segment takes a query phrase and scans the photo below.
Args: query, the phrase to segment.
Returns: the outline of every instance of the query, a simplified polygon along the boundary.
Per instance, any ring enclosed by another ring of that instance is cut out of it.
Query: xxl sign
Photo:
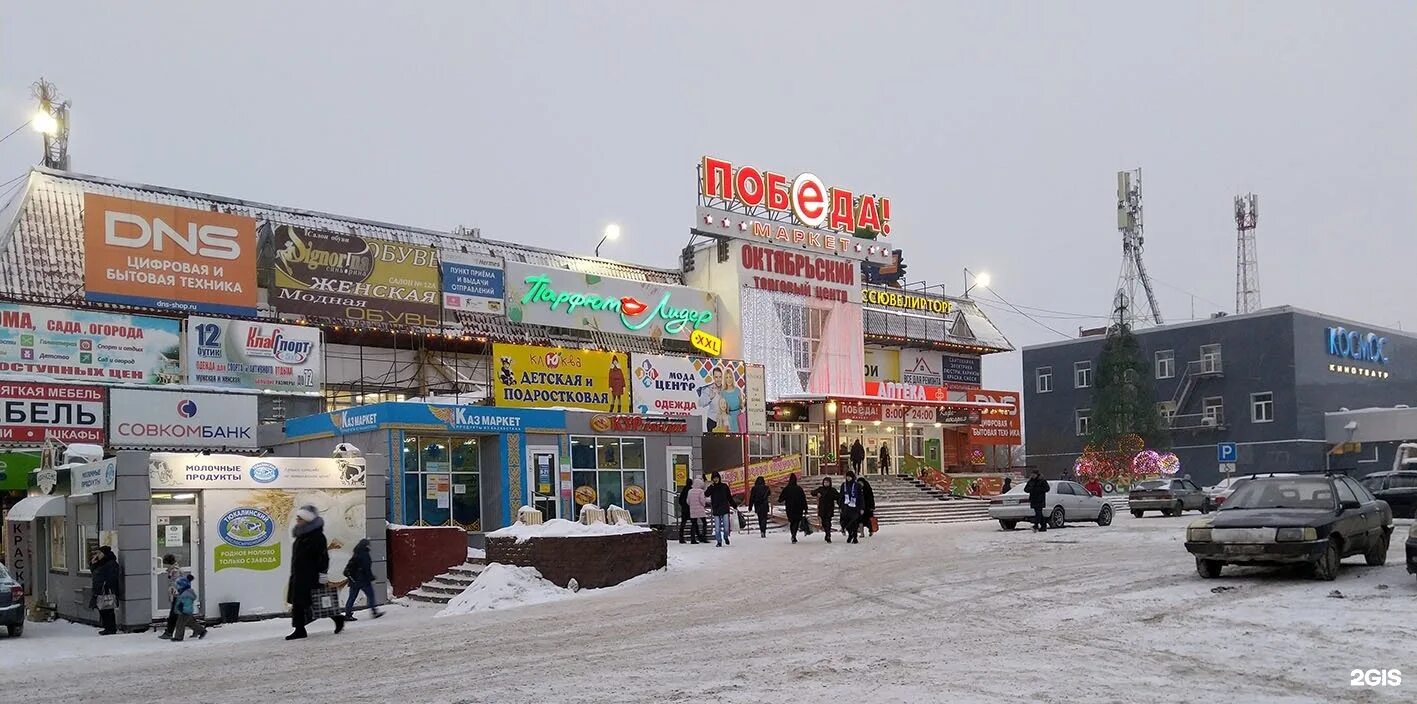
[[[211,448],[252,449],[257,447],[257,398],[253,395],[113,389],[111,397],[109,444],[116,448]]]
[[[189,381],[195,385],[256,389],[276,392],[307,393],[320,391],[323,383],[323,360],[320,329],[286,324],[191,317],[188,322],[186,342]]]
[[[885,263],[891,259],[890,248],[874,243],[875,238],[890,234],[891,199],[871,194],[858,194],[839,186],[828,186],[813,173],[803,173],[789,179],[786,175],[750,166],[736,166],[725,160],[705,156],[700,165],[698,223],[695,228],[742,239],[755,238],[790,247]]]
[[[84,267],[85,299],[93,301],[188,312],[207,312],[238,316],[254,316],[257,303],[256,275],[257,263],[256,220],[250,217],[84,193]]]
[[[0,445],[19,445],[36,446],[48,438],[65,443],[104,444],[104,402],[107,393],[104,387],[29,383],[0,383]]]
[[[654,338],[689,340],[695,330],[703,330],[715,335],[718,329],[716,296],[709,292],[679,286],[601,277],[597,275],[509,262],[507,266],[507,315],[512,321],[584,330],[622,333]]]
[[[441,325],[439,266],[436,250],[431,247],[281,225],[275,232],[276,307],[279,312],[380,325],[437,328]]]
[[[0,373],[40,375],[51,378],[134,384],[175,384],[181,382],[182,368],[180,356],[180,321],[172,319],[28,306],[0,303]]]
[[[1346,329],[1342,327],[1328,327],[1326,331],[1328,354],[1334,356],[1357,361],[1384,364],[1389,361],[1386,351],[1387,338],[1371,332],[1365,333]]]

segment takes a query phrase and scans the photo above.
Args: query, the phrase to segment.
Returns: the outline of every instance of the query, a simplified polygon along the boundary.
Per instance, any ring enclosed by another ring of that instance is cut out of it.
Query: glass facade
[[[647,522],[648,494],[646,479],[646,453],[644,437],[632,437],[576,436],[570,437],[574,504],[577,516],[582,505],[593,504],[603,509],[613,505],[626,509],[635,522]]]
[[[404,520],[413,525],[434,526],[456,526],[471,531],[481,531],[480,479],[481,440],[477,438],[459,438],[437,435],[407,435],[404,442],[403,505]]]

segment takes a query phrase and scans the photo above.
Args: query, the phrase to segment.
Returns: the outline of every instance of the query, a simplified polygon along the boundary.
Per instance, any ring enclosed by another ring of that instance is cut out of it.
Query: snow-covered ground
[[[1387,567],[1371,568],[1350,557],[1336,582],[1317,582],[1287,571],[1229,568],[1220,580],[1201,580],[1182,544],[1184,527],[1192,518],[1122,518],[1111,527],[1079,526],[1042,534],[999,531],[995,524],[892,527],[858,545],[824,544],[819,533],[794,546],[781,534],[764,539],[738,532],[729,548],[671,545],[670,568],[609,590],[588,590],[534,605],[436,618],[437,608],[392,607],[388,619],[358,621],[339,637],[317,622],[308,641],[284,642],[284,622],[222,626],[201,642],[167,643],[150,634],[100,637],[87,627],[31,623],[23,639],[0,642],[0,683],[21,702],[378,701],[466,703],[489,702],[867,701],[872,702],[1360,702],[1417,700],[1417,582],[1402,566],[1403,525],[1395,537]],[[1349,686],[1352,669],[1402,669],[1403,685],[1380,689]]]

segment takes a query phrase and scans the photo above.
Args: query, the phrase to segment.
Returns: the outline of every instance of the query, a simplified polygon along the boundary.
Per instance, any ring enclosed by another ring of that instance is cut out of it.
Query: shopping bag
[[[310,616],[311,620],[338,615],[340,611],[338,589],[331,585],[327,584],[316,587],[312,590],[311,611]]]
[[[801,520],[801,530],[805,536],[810,536],[813,532],[811,527],[810,520],[804,516]]]
[[[748,520],[742,511],[734,509],[737,515],[739,528],[740,531],[746,531],[748,528]]]
[[[99,610],[109,610],[116,609],[117,605],[117,597],[115,594],[108,593],[104,594],[100,594],[96,596],[96,608]]]
[[[873,514],[870,518],[870,530],[873,535],[879,531],[879,526],[877,518]]]

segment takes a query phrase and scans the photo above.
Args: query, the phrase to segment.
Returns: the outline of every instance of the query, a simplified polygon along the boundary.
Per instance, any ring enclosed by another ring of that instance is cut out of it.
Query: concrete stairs
[[[454,567],[405,595],[410,601],[430,604],[445,605],[471,585],[485,567],[485,561],[469,559],[466,563]]]
[[[913,477],[897,475],[868,475],[867,480],[871,483],[876,499],[876,515],[878,522],[885,525],[907,523],[952,523],[988,520],[988,500],[951,497],[939,490],[924,483]]]

